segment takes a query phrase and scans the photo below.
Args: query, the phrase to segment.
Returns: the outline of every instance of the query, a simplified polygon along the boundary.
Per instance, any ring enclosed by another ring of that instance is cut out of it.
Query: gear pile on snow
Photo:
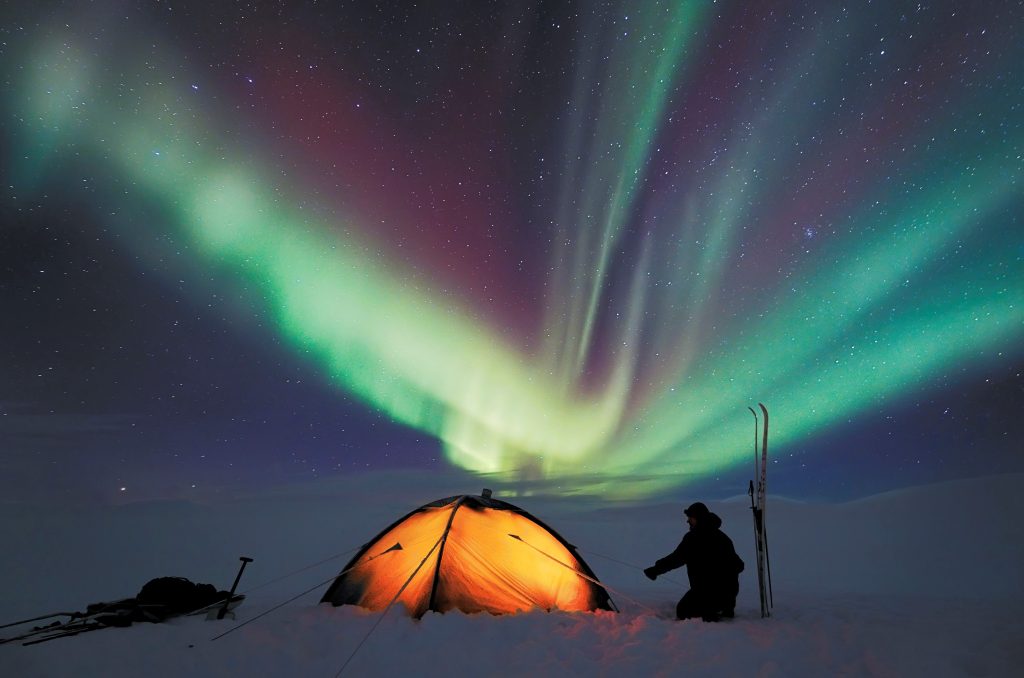
[[[0,640],[0,644],[27,639],[26,645],[108,627],[126,627],[136,622],[159,623],[178,616],[202,613],[228,603],[229,608],[241,603],[243,596],[233,596],[229,591],[219,591],[212,584],[195,583],[183,577],[162,577],[148,581],[135,597],[114,601],[89,604],[84,612],[58,613],[3,625],[12,626],[36,620],[63,616],[70,617],[66,622],[57,621],[50,624],[36,627],[24,634]]]
[[[162,577],[148,581],[133,599],[127,599],[120,603],[128,603],[124,607],[131,622],[150,622],[157,623],[225,601],[230,594],[226,591],[219,591],[212,584],[196,583],[181,577]]]

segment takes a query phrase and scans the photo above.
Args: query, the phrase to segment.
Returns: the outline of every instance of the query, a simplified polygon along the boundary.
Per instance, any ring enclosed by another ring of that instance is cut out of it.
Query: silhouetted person
[[[684,619],[700,617],[705,621],[716,621],[723,617],[733,617],[739,587],[738,574],[744,570],[744,563],[736,553],[731,539],[719,529],[722,523],[720,518],[709,510],[703,503],[696,502],[684,510],[690,528],[676,549],[670,554],[656,561],[655,565],[644,570],[645,575],[653,581],[659,575],[683,566],[687,567],[690,589],[677,604],[677,618]]]

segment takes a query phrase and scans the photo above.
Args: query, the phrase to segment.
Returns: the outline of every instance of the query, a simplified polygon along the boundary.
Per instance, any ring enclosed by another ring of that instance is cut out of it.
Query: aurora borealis
[[[967,12],[956,3],[474,3],[265,7],[110,2],[40,11],[27,8],[4,20],[5,286],[12,368],[3,401],[15,475],[29,483],[69,455],[67,437],[98,427],[131,448],[68,484],[144,486],[147,468],[173,469],[162,488],[190,487],[210,464],[268,478],[297,454],[313,476],[379,464],[387,447],[388,467],[455,468],[620,498],[655,495],[741,469],[751,453],[748,405],[762,400],[773,410],[772,450],[826,464],[834,452],[821,442],[914,402],[966,392],[956,404],[1009,437],[1019,417],[1024,330],[1024,231],[1020,225],[1024,90],[1021,6],[997,1]],[[1011,441],[996,436],[993,472],[1022,469]],[[982,408],[976,385],[994,372],[1010,398]],[[297,392],[272,380],[291,370],[318,382]],[[57,283],[27,282],[46,273],[34,256],[65,272]],[[98,298],[113,321],[89,319]],[[69,423],[63,443],[42,433]],[[72,251],[89,252],[90,265],[72,264]],[[873,459],[870,474],[889,472]]]

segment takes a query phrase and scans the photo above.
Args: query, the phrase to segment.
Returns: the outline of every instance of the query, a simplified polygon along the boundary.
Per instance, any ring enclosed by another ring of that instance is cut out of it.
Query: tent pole
[[[443,556],[448,534],[449,534],[456,513],[467,497],[463,495],[454,505],[450,516],[440,541],[440,546],[427,608],[429,610],[434,610],[437,591],[440,578],[440,574],[441,560]]]

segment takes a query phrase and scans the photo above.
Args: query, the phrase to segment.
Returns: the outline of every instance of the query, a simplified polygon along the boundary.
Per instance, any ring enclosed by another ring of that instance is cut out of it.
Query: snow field
[[[1020,476],[1002,476],[905,490],[838,505],[769,500],[768,519],[776,605],[772,619],[759,620],[750,511],[743,498],[707,504],[721,516],[745,563],[736,620],[716,624],[671,619],[676,599],[684,592],[685,572],[679,570],[650,583],[639,571],[608,558],[644,567],[673,548],[681,536],[683,503],[607,507],[554,499],[509,499],[562,532],[609,587],[623,613],[490,615],[432,614],[414,622],[394,608],[384,617],[355,608],[315,605],[324,587],[212,643],[209,639],[330,577],[346,563],[348,555],[250,592],[235,621],[176,620],[168,624],[104,630],[30,647],[0,645],[0,674],[14,676],[334,676],[374,625],[380,623],[347,665],[344,675],[450,675],[452,671],[505,676],[589,675],[816,676],[1017,676],[1024,660],[1024,535]],[[4,506],[0,520],[14,556],[3,559],[0,621],[62,609],[81,609],[89,602],[133,595],[148,578],[170,575],[229,586],[241,554],[254,556],[239,589],[243,591],[362,543],[406,511],[446,493],[408,488],[374,500],[373,493],[292,492],[208,504],[170,503],[70,510]]]

